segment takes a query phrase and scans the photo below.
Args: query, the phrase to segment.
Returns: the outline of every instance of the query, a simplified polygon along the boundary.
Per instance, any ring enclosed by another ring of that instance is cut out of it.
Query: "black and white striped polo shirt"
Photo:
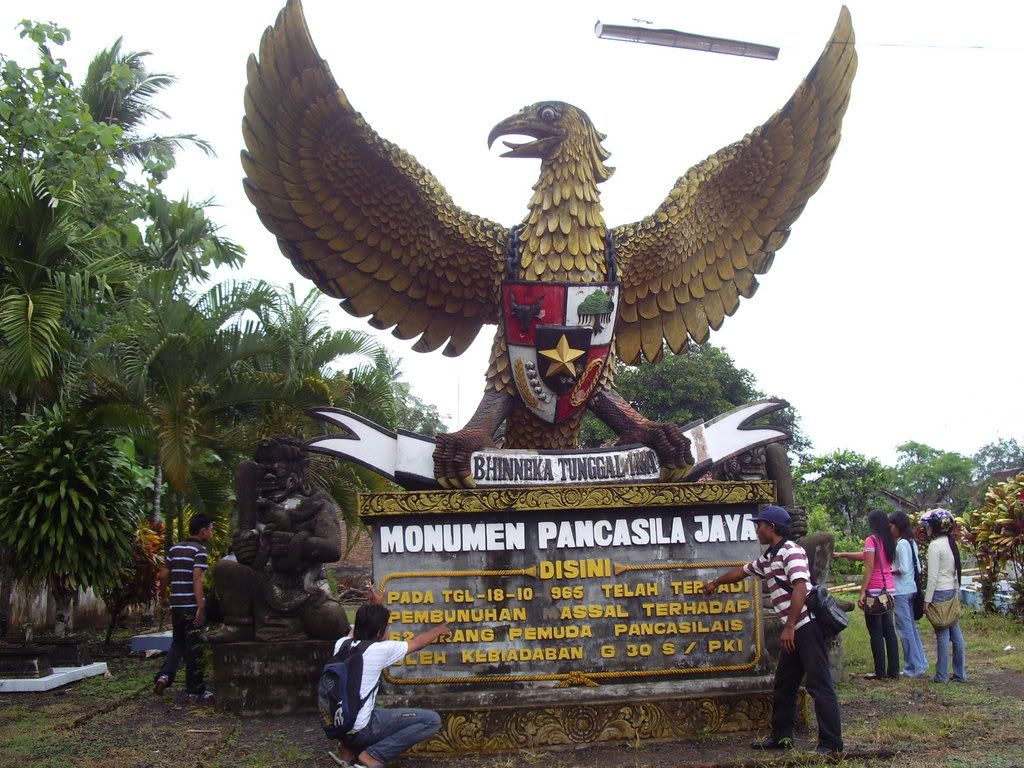
[[[196,539],[190,538],[174,545],[168,553],[167,564],[170,574],[170,604],[172,608],[197,608],[193,586],[193,573],[195,568],[205,570],[207,566],[207,553],[204,545]]]

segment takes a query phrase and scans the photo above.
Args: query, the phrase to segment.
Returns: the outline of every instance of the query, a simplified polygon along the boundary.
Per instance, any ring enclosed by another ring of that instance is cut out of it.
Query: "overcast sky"
[[[1024,161],[1020,139],[1023,8],[1006,2],[849,2],[858,41],[859,69],[831,175],[807,206],[758,291],[710,338],[755,374],[762,390],[791,400],[817,453],[847,447],[891,462],[897,443],[912,439],[968,454],[997,437],[1024,439],[1024,344],[1020,330],[1024,274],[1021,195]],[[603,133],[617,171],[602,187],[606,221],[614,227],[651,213],[685,169],[761,124],[790,97],[827,42],[841,5],[833,2],[610,2],[410,3],[305,1],[307,18],[316,44],[352,102],[378,132],[411,152],[438,177],[461,207],[510,226],[522,220],[538,168],[537,161],[502,159],[485,145],[490,127],[526,104],[551,98],[584,108]],[[121,35],[128,50],[151,50],[150,69],[174,73],[180,81],[158,101],[172,118],[154,126],[155,131],[196,133],[213,142],[218,158],[185,152],[167,185],[172,193],[217,200],[212,216],[249,254],[242,276],[310,286],[293,272],[243,194],[238,156],[246,58],[281,7],[277,0],[252,0],[243,4],[181,0],[173,4],[33,0],[0,6],[0,51],[28,62],[33,53],[14,31],[21,17],[58,21],[73,33],[63,53],[79,82],[91,55]],[[456,360],[412,352],[411,345],[386,336],[416,394],[438,406],[454,429],[470,416],[480,398],[491,336],[485,329],[469,351]],[[777,45],[782,51],[775,62],[597,40],[594,21],[631,24],[634,16],[663,27]],[[338,327],[369,328],[335,307],[330,314]]]

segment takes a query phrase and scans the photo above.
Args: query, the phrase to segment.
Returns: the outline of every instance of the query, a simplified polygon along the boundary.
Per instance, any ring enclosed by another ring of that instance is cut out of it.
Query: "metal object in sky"
[[[598,38],[648,44],[772,60],[777,60],[780,48],[772,46],[690,33],[669,29],[652,29],[647,27],[605,24],[599,21],[595,25],[595,33]]]

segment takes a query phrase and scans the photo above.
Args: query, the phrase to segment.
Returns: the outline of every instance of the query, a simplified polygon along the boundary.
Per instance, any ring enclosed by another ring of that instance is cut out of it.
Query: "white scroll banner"
[[[564,451],[545,451],[484,449],[471,454],[470,469],[477,487],[652,482],[660,477],[660,466],[654,451],[645,446],[633,445],[606,449],[583,449]],[[440,487],[433,475],[435,439],[405,430],[391,431],[349,411],[325,407],[306,410],[307,415],[341,428],[343,432],[312,439],[306,445],[308,450],[354,462],[374,471],[407,488],[424,489]],[[752,448],[788,438],[787,431],[752,423],[755,419],[789,406],[785,400],[758,400],[736,408],[706,422],[698,421],[683,427],[683,432],[690,440],[696,463],[686,479],[696,479],[717,464]]]

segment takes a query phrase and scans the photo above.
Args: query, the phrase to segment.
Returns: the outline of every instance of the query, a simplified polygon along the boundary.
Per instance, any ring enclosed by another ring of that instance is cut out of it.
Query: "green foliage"
[[[93,117],[106,125],[120,127],[126,143],[120,154],[142,163],[155,160],[157,164],[165,164],[162,173],[156,173],[157,180],[161,180],[173,161],[173,151],[187,145],[196,146],[211,155],[213,150],[208,143],[191,134],[141,136],[141,126],[150,118],[167,117],[166,113],[156,107],[153,101],[159,93],[174,83],[177,78],[165,73],[152,73],[146,70],[145,59],[152,54],[148,52],[125,52],[121,51],[122,39],[118,38],[112,45],[95,56],[91,62],[80,92]]]
[[[860,551],[863,547],[863,538],[849,534],[834,525],[826,508],[819,506],[808,509],[808,533],[825,532],[832,534],[835,545],[834,551],[839,552]],[[830,574],[834,576],[862,573],[863,569],[862,562],[834,558],[830,565]]]
[[[1015,439],[999,439],[985,445],[975,453],[973,458],[974,468],[974,480],[978,482],[983,489],[992,484],[990,480],[996,472],[1020,469],[1024,468],[1024,446]]]
[[[943,451],[915,441],[908,441],[898,446],[898,459],[895,469],[894,490],[901,495],[911,499],[922,509],[943,505],[955,514],[961,514],[968,506],[970,499],[971,483],[974,466],[971,459],[955,452]]]
[[[685,425],[697,419],[710,419],[737,406],[765,397],[757,388],[754,373],[738,367],[726,351],[707,343],[702,345],[689,345],[683,354],[676,355],[667,350],[662,360],[654,365],[645,361],[638,366],[621,366],[616,377],[616,390],[642,415],[654,421]],[[769,415],[767,423],[790,431],[793,437],[787,447],[791,452],[800,453],[810,447],[809,441],[802,435],[795,410],[790,408]],[[581,445],[596,446],[616,436],[607,426],[588,414],[580,437]]]
[[[410,385],[402,380],[394,383],[395,400],[396,426],[422,434],[432,436],[446,432],[449,428],[435,405],[427,404],[411,392]]]
[[[892,479],[891,472],[876,459],[871,459],[852,451],[840,450],[818,457],[805,458],[794,470],[795,492],[797,504],[811,510],[821,509],[827,512],[829,526],[834,530],[857,537],[866,536],[868,532],[866,520],[869,511],[878,506],[877,495],[880,490],[887,489]]]
[[[0,468],[0,547],[10,549],[15,577],[27,581],[45,579],[55,591],[65,594],[79,588],[93,587],[101,591],[115,587],[130,557],[135,530],[143,511],[142,489],[132,470],[130,459],[114,445],[114,434],[83,428],[72,416],[58,409],[45,409],[2,438],[4,451]]]
[[[1013,580],[1016,598],[1011,608],[1012,615],[1024,620],[1024,472],[988,489],[983,506],[967,514],[959,522],[966,530],[983,575],[983,584],[987,584],[990,590],[1004,569]],[[994,606],[986,599],[985,609],[990,612]]]

